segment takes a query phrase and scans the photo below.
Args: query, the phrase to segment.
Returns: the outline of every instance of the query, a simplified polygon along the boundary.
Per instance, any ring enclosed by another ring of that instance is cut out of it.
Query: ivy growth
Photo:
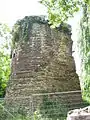
[[[14,45],[15,43],[16,42],[24,40],[22,41],[28,41],[30,37],[32,27],[33,23],[38,23],[42,24],[43,22],[43,24],[47,22],[46,20],[45,22],[45,17],[43,16],[44,17],[34,16],[26,16],[24,19],[20,20],[18,20],[14,26],[12,31],[13,39],[12,40]]]
[[[77,43],[80,56],[81,60],[81,65],[82,63],[81,70],[81,79],[83,79],[83,85],[82,87],[83,91],[83,95],[84,99],[88,100],[90,103],[90,94],[89,96],[90,90],[90,17],[89,13],[90,15],[89,7],[85,4],[83,7],[83,16],[80,22],[80,25],[79,38]]]
[[[50,26],[51,26],[53,25],[49,24],[48,23],[48,20],[45,20],[45,16],[26,16],[24,19],[20,20],[17,21],[13,28],[12,33],[13,38],[12,41],[14,46],[15,44],[16,43],[20,41],[28,41],[29,40],[32,33],[32,31],[31,33],[33,23],[46,24],[47,24]],[[66,33],[71,33],[71,26],[69,26],[69,25],[65,23],[61,23],[58,27],[56,27],[57,30],[62,31]]]

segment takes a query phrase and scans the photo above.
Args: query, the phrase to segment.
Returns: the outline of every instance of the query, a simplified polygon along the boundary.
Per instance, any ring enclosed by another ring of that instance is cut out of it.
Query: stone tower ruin
[[[17,100],[17,98],[23,98],[23,104],[27,106],[28,106],[29,102],[28,101],[28,97],[32,96],[34,94],[56,93],[61,92],[65,92],[63,95],[67,97],[64,97],[63,102],[66,98],[68,100],[69,97],[71,97],[71,102],[76,102],[74,99],[77,97],[77,102],[81,102],[81,93],[76,91],[81,89],[80,88],[80,84],[78,76],[76,73],[76,71],[74,59],[72,55],[72,46],[71,33],[71,29],[69,25],[61,25],[55,29],[51,29],[50,26],[47,21],[45,21],[44,17],[38,16],[29,16],[31,17],[26,17],[15,24],[15,30],[13,30],[14,34],[13,43],[14,44],[12,56],[11,71],[11,77],[9,81],[6,93],[6,102],[8,106],[15,104],[15,103],[20,104],[21,99]]]

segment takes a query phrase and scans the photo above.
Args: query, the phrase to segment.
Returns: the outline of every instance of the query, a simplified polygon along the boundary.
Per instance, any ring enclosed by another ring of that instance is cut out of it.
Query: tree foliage
[[[84,93],[83,91],[83,96],[90,101],[89,98],[90,100],[90,93],[89,95],[90,91],[90,0],[41,0],[40,2],[45,5],[48,10],[48,14],[49,24],[51,24],[53,28],[54,27],[58,26],[59,24],[64,22],[68,20],[68,18],[73,17],[75,13],[76,12],[81,11],[79,10],[83,11],[83,17],[81,18],[80,25],[80,29],[78,37],[79,37],[77,44],[80,58],[81,58],[81,79],[83,79],[83,88],[82,86]]]
[[[29,40],[31,34],[32,24],[36,22],[42,24],[43,23],[44,24],[46,22],[44,18],[44,16],[42,16],[42,18],[38,16],[25,16],[22,20],[18,20],[13,27],[12,32],[12,34],[13,38],[12,36],[13,47],[15,47],[15,43],[19,42],[20,41],[24,41],[24,42]]]
[[[58,26],[59,24],[68,20],[68,18],[73,17],[75,12],[77,12],[81,9],[83,5],[87,4],[89,6],[90,5],[90,1],[88,0],[41,0],[40,3],[44,4],[48,10],[48,14],[49,24],[52,24],[52,27]]]
[[[90,102],[90,94],[89,96],[90,90],[90,14],[89,7],[85,4],[83,7],[83,17],[81,18],[80,25],[79,37],[77,45],[78,45],[79,54],[81,59],[81,66],[82,64],[81,69],[81,77],[83,80],[83,94],[84,98]]]
[[[9,56],[10,51],[10,47],[11,41],[10,42],[11,35],[10,34],[10,30],[8,26],[4,24],[0,24],[0,97],[4,97],[7,84],[8,80],[9,80],[10,70],[10,54]]]

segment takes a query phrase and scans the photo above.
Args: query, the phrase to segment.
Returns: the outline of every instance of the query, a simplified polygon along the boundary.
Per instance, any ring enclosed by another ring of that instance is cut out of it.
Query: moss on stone
[[[46,21],[45,20],[45,16],[39,17],[41,16],[27,16],[21,20],[18,20],[15,24],[12,31],[13,39],[12,38],[13,44],[16,44],[14,43],[22,40],[25,41],[28,41],[30,36],[30,32],[32,28],[33,23],[45,24],[48,22]]]
[[[45,20],[45,16],[27,16],[21,20],[18,20],[15,24],[12,31],[12,37],[13,35],[12,41],[14,46],[16,45],[14,44],[20,41],[28,41],[30,37],[33,23],[46,24],[48,24],[48,20]],[[60,31],[64,31],[63,32],[71,34],[71,26],[65,23],[61,24],[56,28],[56,29]]]

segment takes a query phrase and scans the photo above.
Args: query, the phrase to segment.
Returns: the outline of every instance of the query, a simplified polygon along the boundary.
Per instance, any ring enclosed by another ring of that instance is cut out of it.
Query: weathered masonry
[[[64,25],[54,29],[51,29],[44,17],[36,16],[29,16],[31,17],[26,17],[22,20],[17,22],[14,27],[13,34],[14,38],[13,39],[13,43],[14,45],[12,57],[11,78],[8,85],[6,94],[7,104],[8,106],[16,104],[14,103],[20,104],[24,104],[24,106],[28,106],[29,102],[27,98],[33,95],[38,94],[53,93],[62,92],[66,92],[66,94],[61,94],[63,101],[68,100],[66,101],[73,103],[78,102],[76,103],[81,103],[82,99],[81,98],[81,93],[76,91],[80,89],[80,85],[78,76],[76,73],[75,64],[74,60],[72,56],[72,46],[71,33],[70,26],[68,25]],[[38,100],[40,101],[36,103],[40,103],[41,99],[35,97],[34,99],[38,101]],[[21,98],[18,101],[17,98]],[[23,97],[23,102],[21,103],[22,99]],[[69,100],[71,100],[71,101],[67,101]],[[58,94],[57,97],[58,99]]]

